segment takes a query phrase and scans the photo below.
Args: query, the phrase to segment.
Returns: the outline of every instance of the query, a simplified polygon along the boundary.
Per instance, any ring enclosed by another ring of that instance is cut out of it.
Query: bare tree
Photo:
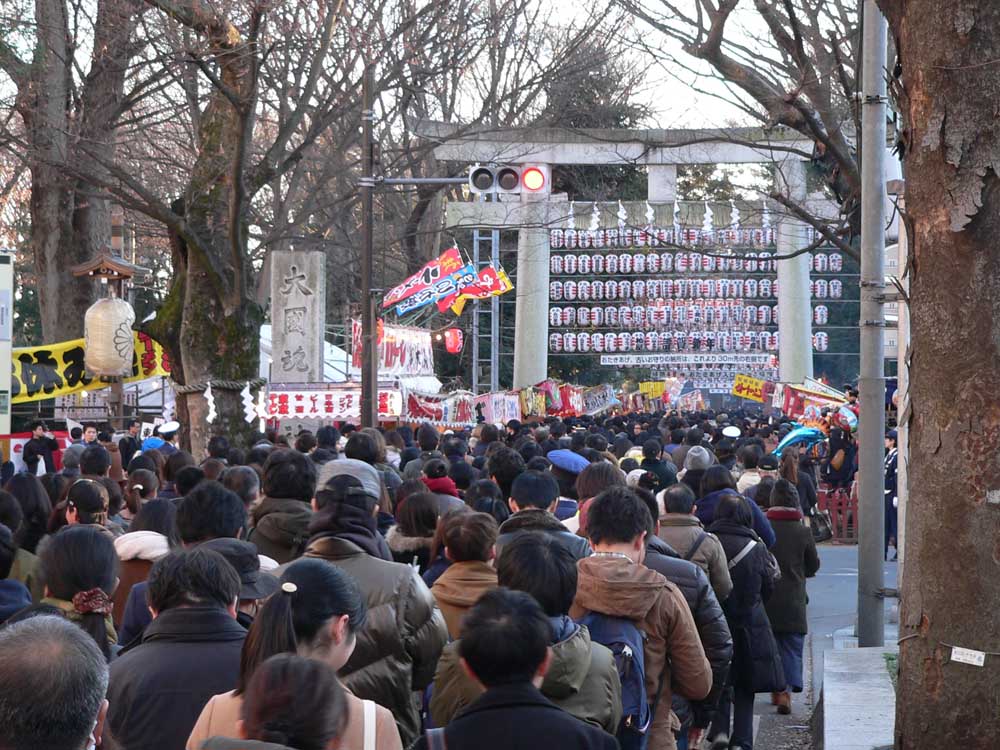
[[[110,241],[109,203],[87,176],[105,174],[100,163],[114,158],[114,123],[128,101],[124,88],[138,6],[134,0],[103,0],[90,4],[69,5],[65,0],[36,0],[32,3],[11,2],[0,9],[0,68],[17,91],[12,106],[0,120],[0,146],[20,156],[31,174],[31,245],[38,277],[44,336],[51,341],[82,335],[82,312],[96,293],[91,280],[73,278],[68,269],[107,247]],[[71,162],[80,168],[71,174],[62,167]],[[30,49],[30,57],[18,51]],[[88,57],[81,50],[92,49]]]
[[[653,57],[698,92],[724,99],[765,128],[787,126],[813,141],[812,162],[840,204],[840,214],[844,222],[834,227],[834,236],[852,238],[860,229],[860,171],[853,137],[860,129],[860,113],[855,100],[860,43],[856,3],[845,0],[752,0],[753,10],[736,13],[741,0],[704,0],[682,3],[671,0],[618,0],[622,6],[669,41],[666,46],[650,39],[643,28],[634,39]],[[830,223],[795,203],[780,189],[769,196],[798,218],[824,232],[831,233]]]

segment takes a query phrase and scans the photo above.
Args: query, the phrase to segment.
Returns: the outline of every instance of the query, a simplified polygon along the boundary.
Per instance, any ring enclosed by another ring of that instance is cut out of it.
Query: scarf
[[[117,645],[118,637],[113,622],[110,599],[101,591],[102,596],[95,593],[101,589],[97,589],[87,592],[79,592],[73,597],[73,601],[68,601],[48,596],[42,599],[40,603],[55,607],[60,610],[64,617],[76,624],[80,625],[85,614],[96,613],[105,615],[104,620],[109,645]]]
[[[389,561],[393,558],[377,528],[377,519],[368,511],[346,502],[332,502],[312,516],[308,529],[311,538],[322,537],[337,537],[351,542],[373,557]]]
[[[437,494],[448,495],[455,497],[459,497],[456,485],[449,476],[434,478],[423,477],[422,480],[429,490]]]

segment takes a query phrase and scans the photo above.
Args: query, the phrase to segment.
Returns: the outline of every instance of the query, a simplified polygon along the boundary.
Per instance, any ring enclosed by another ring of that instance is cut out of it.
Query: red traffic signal
[[[541,190],[545,187],[547,181],[545,172],[540,167],[534,166],[524,167],[521,173],[521,185],[523,189],[532,192],[537,192]]]

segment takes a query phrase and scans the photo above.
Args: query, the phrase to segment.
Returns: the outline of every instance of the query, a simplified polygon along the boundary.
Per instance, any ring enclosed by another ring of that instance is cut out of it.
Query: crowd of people
[[[789,713],[792,693],[802,691],[807,579],[820,568],[810,518],[816,506],[819,465],[815,451],[774,450],[789,425],[743,413],[660,413],[478,425],[470,431],[443,431],[429,424],[385,430],[342,425],[288,436],[268,431],[239,446],[218,435],[197,458],[177,446],[178,424],[163,425],[155,439],[140,440],[136,422],[120,440],[91,425],[63,451],[39,422],[23,452],[28,470],[5,478],[0,503],[0,749],[237,750],[577,748],[729,748],[752,749],[754,695],[769,692],[778,713]]]

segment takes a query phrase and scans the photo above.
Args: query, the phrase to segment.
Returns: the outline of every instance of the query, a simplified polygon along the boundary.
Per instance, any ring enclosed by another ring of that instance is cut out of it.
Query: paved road
[[[759,717],[755,750],[786,750],[810,747],[808,725],[814,704],[819,695],[822,682],[822,655],[825,650],[834,648],[835,640],[842,645],[845,628],[854,628],[857,603],[857,547],[852,545],[827,545],[820,546],[821,569],[816,577],[808,582],[809,605],[808,613],[811,649],[807,649],[807,669],[811,675],[804,693],[793,696],[793,713],[787,717],[776,716],[774,707],[770,705],[770,695],[759,695],[755,709]],[[897,564],[892,562],[885,564],[885,585],[890,588],[896,588]],[[887,619],[893,602],[889,600],[886,607]]]

